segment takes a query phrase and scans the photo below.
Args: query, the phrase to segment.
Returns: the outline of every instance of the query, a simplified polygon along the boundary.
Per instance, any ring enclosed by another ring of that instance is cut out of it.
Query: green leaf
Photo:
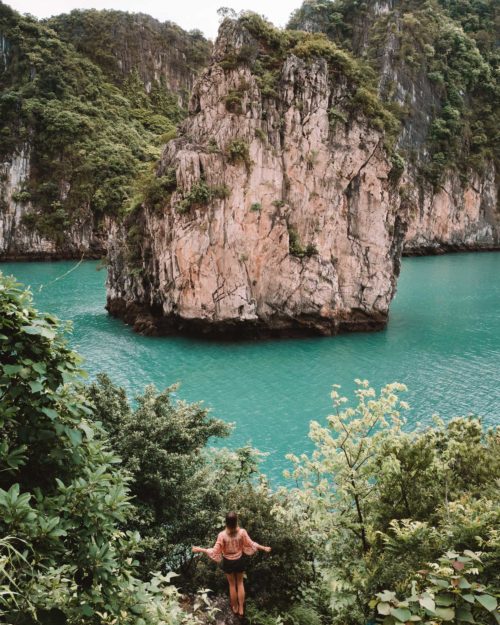
[[[435,611],[435,602],[433,598],[429,595],[425,595],[419,598],[419,600],[420,606],[430,612],[434,613]]]
[[[29,381],[28,383],[33,393],[39,393],[41,390],[42,392],[43,387],[42,383],[36,380],[34,381]]]
[[[481,561],[479,555],[476,553],[470,550],[467,549],[463,552],[465,556],[466,556],[477,561]]]
[[[94,430],[91,426],[84,422],[79,423],[79,428],[83,430],[84,434],[85,433],[88,440],[92,440],[94,437]]]
[[[48,328],[43,326],[36,326],[32,325],[30,326],[21,326],[21,330],[30,335],[38,335],[51,340],[55,338],[56,333]]]
[[[474,595],[470,594],[464,594],[463,596],[462,594],[462,599],[472,604],[474,603],[475,599]]]
[[[471,611],[470,612],[470,608],[457,608],[456,613],[456,620],[461,621],[469,623],[474,623],[477,621],[475,621]]]
[[[459,581],[458,588],[463,589],[467,589],[471,588],[471,584],[463,577],[461,577]]]
[[[377,606],[377,610],[379,614],[384,615],[389,615],[391,612],[391,607],[389,603],[384,602],[380,602]]]
[[[49,419],[54,420],[58,417],[58,415],[57,411],[51,408],[49,408],[43,407],[45,408],[41,408],[41,412],[43,412]]]
[[[396,619],[401,622],[405,622],[408,621],[411,616],[411,611],[405,608],[394,608],[390,610],[390,614]]]
[[[452,605],[455,601],[455,599],[453,595],[449,593],[445,593],[447,594],[440,594],[436,595],[435,600],[436,604],[439,606],[448,606]]]
[[[482,594],[480,595],[476,595],[476,600],[486,609],[491,612],[496,609],[498,603],[496,598],[490,595],[486,594]]]
[[[8,365],[3,365],[3,369],[6,375],[16,375],[20,373],[23,369],[23,365],[10,365],[6,364]]]
[[[436,607],[435,614],[439,617],[445,621],[452,621],[455,617],[455,612],[454,608],[448,607],[442,608],[444,607]]]
[[[65,430],[73,446],[79,446],[82,442],[82,434],[80,430],[70,428],[66,428]]]

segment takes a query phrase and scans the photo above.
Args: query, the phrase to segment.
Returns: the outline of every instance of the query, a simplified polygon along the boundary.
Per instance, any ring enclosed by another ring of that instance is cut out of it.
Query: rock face
[[[416,184],[414,176],[408,175],[406,189],[411,189],[411,209],[409,213],[409,225],[404,246],[404,255],[438,254],[449,251],[491,250],[500,248],[500,213],[497,206],[498,192],[494,168],[491,164],[483,176],[471,174],[471,178],[466,185],[456,175],[449,173],[438,191],[422,188],[421,184]]]
[[[149,160],[152,166],[160,153],[160,137],[175,132],[175,126],[184,116],[189,92],[196,76],[207,63],[211,46],[199,32],[188,33],[171,23],[162,24],[152,18],[115,11],[77,11],[42,22],[28,16],[22,16],[0,2],[0,78],[2,131],[0,138],[0,260],[99,257],[105,255],[109,223],[133,195],[135,182]]]
[[[97,228],[91,211],[83,209],[63,239],[57,240],[45,237],[36,230],[29,227],[29,219],[33,212],[32,202],[21,202],[16,194],[30,176],[30,154],[28,145],[22,145],[19,153],[0,166],[1,189],[0,222],[0,260],[20,260],[27,259],[36,260],[74,258],[84,256],[88,258],[99,258],[106,254],[106,235],[105,228]]]
[[[345,79],[332,76],[324,59],[308,63],[290,54],[281,66],[278,90],[272,97],[264,97],[255,77],[245,65],[225,70],[218,62],[228,54],[259,45],[238,23],[226,21],[221,28],[212,65],[196,83],[182,137],[167,144],[158,173],[159,178],[175,169],[177,186],[166,205],[155,209],[144,207],[128,221],[135,226],[140,249],[133,267],[129,261],[131,242],[124,229],[116,229],[111,239],[107,310],[147,333],[178,331],[209,333],[289,334],[306,333],[333,334],[345,330],[378,329],[384,327],[395,286],[405,228],[405,211],[400,205],[400,197],[390,179],[391,168],[378,131],[372,130],[362,116],[348,123],[340,121],[332,128],[328,110],[341,110],[349,87]]]
[[[181,105],[186,105],[198,71],[207,64],[210,57],[211,45],[203,36],[200,31],[187,32],[172,22],[161,22],[145,14],[135,14],[112,10],[99,11],[95,10],[75,10],[68,14],[63,14],[50,19],[48,23],[64,39],[73,44],[78,51],[82,53],[103,69],[114,82],[120,83],[135,72],[149,94],[156,83],[177,96]]]
[[[382,98],[401,108],[402,126],[395,148],[404,156],[407,166],[402,181],[402,192],[411,209],[408,215],[409,223],[403,253],[407,256],[455,251],[500,249],[500,207],[498,203],[499,173],[492,159],[484,163],[481,175],[470,168],[460,174],[453,165],[446,170],[438,184],[431,184],[422,173],[431,161],[430,138],[433,125],[446,103],[446,88],[432,76],[437,70],[444,71],[438,62],[441,53],[439,35],[444,36],[448,28],[460,35],[462,18],[468,34],[463,34],[462,46],[470,45],[475,61],[488,59],[487,30],[481,31],[474,40],[475,29],[495,28],[494,18],[487,22],[488,2],[483,8],[483,23],[476,15],[475,22],[465,11],[447,12],[453,5],[438,0],[434,9],[443,11],[433,19],[442,21],[441,32],[425,14],[424,5],[405,0],[371,0],[361,5],[349,0],[340,4],[314,0],[305,0],[301,8],[294,13],[290,22],[292,28],[325,33],[334,41],[341,41],[350,48],[355,56],[367,59],[378,74],[379,92]],[[469,93],[464,88],[465,107],[471,110],[477,107],[473,85],[468,85]],[[457,54],[448,41],[450,58]],[[414,25],[424,18],[428,20],[419,28]],[[334,11],[343,12],[343,19],[338,19],[340,14]],[[468,138],[464,152],[470,147]]]

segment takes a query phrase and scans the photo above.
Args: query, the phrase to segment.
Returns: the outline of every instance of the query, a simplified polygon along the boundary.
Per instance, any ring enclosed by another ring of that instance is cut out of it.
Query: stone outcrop
[[[456,174],[449,173],[441,186],[437,191],[416,182],[416,176],[407,175],[403,192],[408,194],[411,207],[409,211],[409,225],[404,246],[404,255],[414,255],[437,254],[452,251],[470,251],[500,249],[500,213],[497,206],[498,190],[494,168],[491,164],[483,176],[471,172],[470,179],[465,185]]]
[[[197,74],[210,61],[211,43],[205,39],[200,31],[187,32],[172,22],[161,22],[148,15],[112,10],[75,10],[68,14],[63,14],[52,18],[47,22],[61,37],[74,45],[76,49],[94,62],[115,82],[120,83],[135,72],[149,94],[155,83],[177,96],[181,105],[186,105]]]
[[[91,211],[82,207],[64,237],[58,240],[44,235],[30,226],[30,217],[36,211],[31,202],[24,202],[16,196],[30,175],[30,153],[29,146],[25,144],[20,147],[20,151],[12,156],[11,160],[0,164],[0,260],[40,260],[74,258],[85,256],[87,258],[100,258],[106,254],[107,229],[105,224],[96,225]]]
[[[182,137],[167,144],[158,172],[159,178],[175,170],[177,187],[167,202],[156,208],[141,207],[110,239],[107,309],[147,333],[178,331],[217,334],[334,334],[340,331],[379,329],[385,325],[395,288],[405,228],[405,211],[390,175],[391,167],[379,132],[371,128],[364,117],[332,124],[327,111],[343,109],[350,81],[331,73],[325,60],[307,62],[290,54],[283,63],[275,95],[264,97],[254,74],[244,65],[225,70],[219,62],[230,52],[256,48],[258,44],[238,22],[223,22],[212,63],[195,85]]]
[[[455,169],[447,170],[437,188],[425,180],[421,170],[429,163],[429,136],[433,122],[441,111],[443,91],[442,86],[430,77],[428,68],[424,62],[410,64],[406,59],[401,42],[408,38],[415,58],[426,55],[415,38],[411,19],[407,19],[419,5],[403,0],[372,0],[362,5],[346,2],[337,10],[345,11],[344,18],[336,23],[328,18],[330,9],[327,3],[320,3],[315,0],[305,0],[301,8],[293,15],[290,26],[312,32],[324,32],[334,41],[347,41],[355,56],[369,59],[378,74],[379,91],[382,99],[398,104],[402,112],[402,126],[395,147],[404,155],[408,165],[401,182],[401,189],[406,202],[410,207],[408,218],[409,225],[403,251],[403,255],[419,255],[458,251],[500,249],[500,207],[498,201],[498,185],[500,176],[492,160],[486,163],[481,174],[471,170],[461,174]],[[347,32],[342,30],[346,23],[350,26]],[[475,106],[469,97],[468,107]]]

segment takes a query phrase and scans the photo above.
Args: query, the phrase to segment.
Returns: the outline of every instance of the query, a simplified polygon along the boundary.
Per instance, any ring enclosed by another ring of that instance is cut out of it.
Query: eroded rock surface
[[[278,92],[265,98],[255,77],[245,65],[225,70],[218,62],[231,49],[249,49],[258,44],[235,22],[225,22],[216,45],[214,61],[195,85],[182,137],[167,144],[158,173],[160,177],[175,169],[177,187],[166,204],[155,209],[144,206],[129,218],[127,226],[115,230],[111,240],[108,285],[108,310],[148,333],[179,331],[209,333],[334,334],[340,331],[384,328],[394,293],[405,229],[405,210],[390,176],[391,167],[379,132],[371,128],[364,117],[332,125],[328,110],[342,111],[350,87],[346,79],[331,73],[325,60],[307,62],[290,54],[282,65]],[[194,190],[209,189],[210,201],[191,201]],[[130,228],[133,223],[135,237],[131,241]]]

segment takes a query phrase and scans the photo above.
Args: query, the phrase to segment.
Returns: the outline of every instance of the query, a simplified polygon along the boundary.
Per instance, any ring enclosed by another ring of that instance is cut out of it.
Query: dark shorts
[[[227,574],[244,572],[246,569],[246,558],[243,554],[239,559],[233,560],[227,559],[223,557],[222,564],[222,570]]]

